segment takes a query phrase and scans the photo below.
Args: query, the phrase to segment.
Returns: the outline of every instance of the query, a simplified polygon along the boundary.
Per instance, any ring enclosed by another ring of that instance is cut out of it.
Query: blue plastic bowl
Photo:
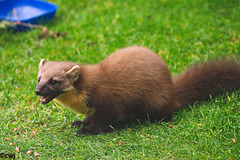
[[[18,21],[26,23],[35,24],[45,23],[51,20],[54,16],[58,8],[58,6],[52,3],[46,1],[38,0],[0,0],[0,21],[3,20],[11,21],[16,22]],[[22,30],[29,29],[29,27],[17,26],[17,28],[16,29],[21,31]]]

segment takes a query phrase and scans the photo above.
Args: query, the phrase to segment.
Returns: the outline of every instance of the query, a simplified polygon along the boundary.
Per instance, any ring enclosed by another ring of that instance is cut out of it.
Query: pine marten
[[[35,91],[37,95],[41,96],[40,100],[42,104],[47,104],[53,99],[64,106],[78,113],[86,115],[84,120],[73,122],[74,126],[84,126],[78,130],[74,135],[89,134],[97,134],[101,132],[106,132],[111,130],[111,125],[115,122],[123,119],[142,120],[147,119],[154,120],[158,120],[171,117],[172,113],[176,112],[182,108],[193,104],[197,101],[209,100],[210,95],[213,97],[228,91],[240,90],[240,66],[239,61],[227,60],[219,60],[211,61],[198,65],[192,67],[179,76],[171,78],[171,76],[167,65],[158,55],[149,49],[142,47],[127,47],[112,54],[98,64],[94,65],[83,65],[67,62],[46,61],[42,59],[39,64],[38,83]]]

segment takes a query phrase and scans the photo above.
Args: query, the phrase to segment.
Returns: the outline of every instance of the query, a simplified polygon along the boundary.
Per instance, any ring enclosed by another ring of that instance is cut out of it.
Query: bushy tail
[[[215,60],[217,61],[212,61],[199,65],[194,66],[189,69],[179,76],[173,78],[175,95],[178,104],[180,108],[184,107],[188,105],[194,104],[194,102],[198,101],[209,100],[210,96],[214,97],[227,91],[240,90],[240,63],[232,60]]]

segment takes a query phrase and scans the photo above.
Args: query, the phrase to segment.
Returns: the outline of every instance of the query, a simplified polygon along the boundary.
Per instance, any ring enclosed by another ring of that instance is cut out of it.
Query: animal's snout
[[[35,92],[38,96],[39,95],[41,94],[41,91],[38,89],[36,89]]]

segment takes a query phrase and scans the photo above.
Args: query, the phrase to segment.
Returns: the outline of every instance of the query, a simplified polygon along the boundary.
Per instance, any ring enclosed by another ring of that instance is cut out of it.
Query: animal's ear
[[[39,69],[44,65],[46,61],[43,59],[42,58],[39,64]]]
[[[79,78],[80,68],[78,65],[73,66],[69,71],[66,72],[66,73],[71,83],[72,82],[73,83],[74,82]]]

